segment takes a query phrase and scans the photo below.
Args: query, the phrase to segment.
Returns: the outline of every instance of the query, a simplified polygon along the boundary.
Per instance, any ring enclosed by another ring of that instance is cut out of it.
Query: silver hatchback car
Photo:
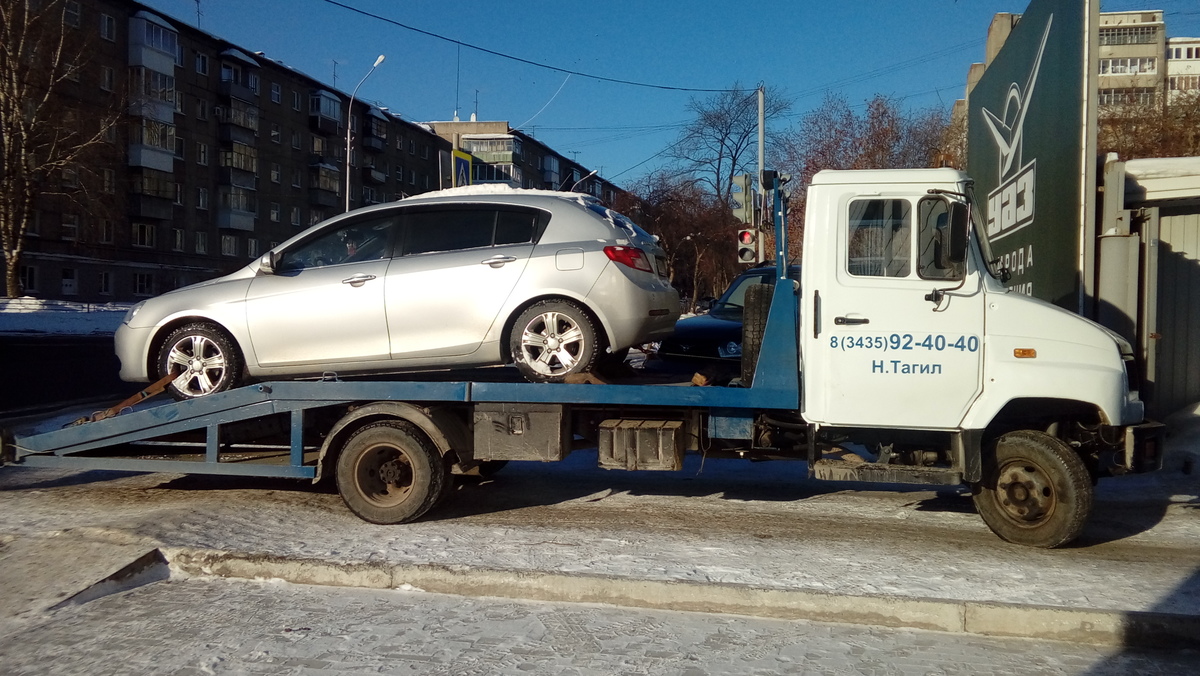
[[[311,227],[231,275],[175,290],[133,306],[116,333],[115,343],[124,381],[145,382],[175,375],[168,389],[178,399],[198,397],[239,386],[245,378],[314,377],[329,372],[351,375],[513,363],[528,380],[556,382],[608,360],[622,359],[628,347],[670,335],[680,312],[679,295],[667,280],[664,254],[653,236],[591,197],[579,194],[476,186],[437,192],[348,212]]]

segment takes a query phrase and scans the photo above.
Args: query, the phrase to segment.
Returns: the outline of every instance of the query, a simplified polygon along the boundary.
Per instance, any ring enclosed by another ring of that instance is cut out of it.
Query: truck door
[[[820,283],[804,291],[815,300],[809,308],[818,324],[807,327],[805,341],[805,419],[832,425],[937,428],[956,428],[981,389],[984,310],[982,284],[977,275],[968,275],[968,263],[948,262],[950,204],[944,196],[859,196],[846,194],[837,202],[836,229],[821,240],[836,250],[823,273],[809,277]]]

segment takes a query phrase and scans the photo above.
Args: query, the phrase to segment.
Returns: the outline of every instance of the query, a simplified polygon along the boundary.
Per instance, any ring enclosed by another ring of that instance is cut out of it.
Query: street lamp
[[[350,211],[351,173],[351,145],[352,141],[351,134],[351,123],[353,104],[357,91],[378,66],[385,60],[385,56],[381,54],[377,58],[372,66],[356,86],[352,92],[347,110],[346,127],[347,125],[346,142],[346,157],[345,162],[346,180],[345,211]]]

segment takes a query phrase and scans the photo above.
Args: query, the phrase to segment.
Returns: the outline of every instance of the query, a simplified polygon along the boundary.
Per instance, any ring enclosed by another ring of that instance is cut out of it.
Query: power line
[[[614,78],[585,73],[538,62],[507,54],[475,45],[425,30],[333,0],[321,0],[322,2],[420,34],[457,45],[502,58],[565,74],[577,76],[600,81],[639,87],[675,91],[710,93],[720,93],[734,90],[695,88],[652,84]]]

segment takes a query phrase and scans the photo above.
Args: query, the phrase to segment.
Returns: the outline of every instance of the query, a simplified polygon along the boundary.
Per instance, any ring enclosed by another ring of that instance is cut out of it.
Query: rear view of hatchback
[[[146,381],[173,374],[171,392],[178,398],[197,397],[239,385],[246,374],[254,378],[311,377],[330,371],[350,375],[513,363],[528,380],[556,382],[622,355],[627,347],[669,336],[679,315],[678,294],[667,281],[663,254],[654,237],[590,197],[578,194],[478,186],[434,193],[353,211],[312,227],[232,275],[174,291],[135,306],[116,335],[125,380]]]

